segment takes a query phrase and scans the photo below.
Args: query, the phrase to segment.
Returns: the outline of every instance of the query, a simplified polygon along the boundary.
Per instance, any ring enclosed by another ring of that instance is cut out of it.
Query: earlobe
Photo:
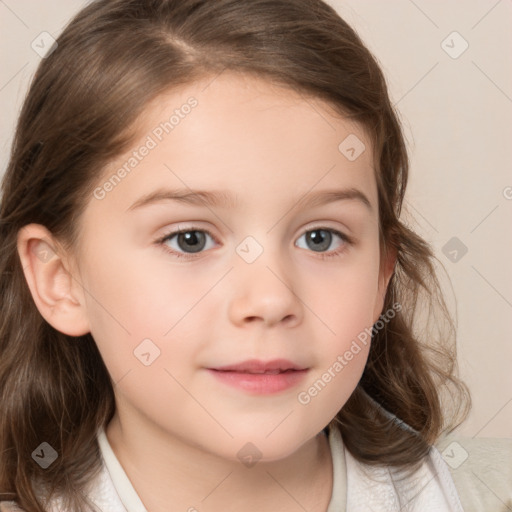
[[[44,226],[36,224],[30,224],[23,227],[18,233],[17,248],[26,280],[36,306],[44,319],[58,331],[71,336],[78,336],[86,334],[90,331],[82,291],[70,271],[66,261],[66,254],[51,234]]]

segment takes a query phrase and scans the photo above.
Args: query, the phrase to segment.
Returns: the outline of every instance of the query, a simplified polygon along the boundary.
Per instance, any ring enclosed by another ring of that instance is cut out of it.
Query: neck
[[[169,436],[163,438],[158,435],[141,435],[142,429],[131,422],[122,422],[117,413],[105,429],[110,444],[146,509],[152,512],[167,512],[171,509],[192,512],[207,510],[213,512],[243,510],[247,512],[266,510],[326,512],[332,492],[332,464],[330,450],[326,436],[322,432],[307,442],[291,455],[284,459],[268,462],[260,461],[252,467],[247,467],[240,463],[221,458]]]

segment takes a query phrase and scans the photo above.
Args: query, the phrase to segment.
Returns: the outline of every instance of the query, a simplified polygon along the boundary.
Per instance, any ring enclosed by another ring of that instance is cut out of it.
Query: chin
[[[279,427],[273,431],[264,430],[251,428],[236,436],[229,442],[230,448],[228,458],[244,463],[245,459],[251,460],[252,459],[261,462],[273,462],[285,459],[295,453],[306,443],[315,437],[321,429],[305,432],[291,426],[287,428]]]

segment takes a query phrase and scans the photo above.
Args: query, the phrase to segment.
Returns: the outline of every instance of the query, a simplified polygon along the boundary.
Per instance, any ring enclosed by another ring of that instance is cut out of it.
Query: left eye
[[[348,237],[336,230],[323,228],[315,228],[315,229],[307,231],[298,239],[297,244],[300,247],[298,243],[304,236],[306,241],[306,247],[302,248],[310,249],[315,252],[323,252],[328,250],[333,241],[333,236],[339,238],[345,243],[349,243]]]

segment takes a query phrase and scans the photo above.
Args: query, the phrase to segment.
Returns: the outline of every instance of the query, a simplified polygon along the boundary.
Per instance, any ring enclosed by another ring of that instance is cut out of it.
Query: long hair
[[[329,6],[320,0],[95,0],[76,15],[57,40],[57,47],[41,62],[33,78],[17,124],[8,166],[3,180],[0,213],[0,499],[13,499],[28,512],[43,512],[45,504],[54,493],[64,497],[67,510],[87,510],[86,487],[102,466],[96,435],[99,427],[107,425],[115,412],[114,385],[91,335],[72,337],[56,331],[40,316],[27,286],[16,247],[17,233],[26,223],[44,224],[67,248],[76,243],[79,220],[101,170],[135,141],[135,122],[150,102],[165,92],[226,70],[259,76],[308,96],[325,100],[344,117],[357,121],[371,137],[378,190],[381,254],[396,250],[398,260],[385,297],[384,311],[400,303],[401,309],[373,334],[367,364],[358,386],[330,425],[340,429],[346,448],[361,462],[409,468],[421,461],[439,436],[467,414],[471,400],[466,386],[457,378],[453,322],[436,276],[435,259],[429,245],[400,220],[409,166],[404,138],[379,65],[351,27]],[[57,450],[58,459],[43,471],[31,456],[43,441]],[[443,406],[443,395],[453,398],[451,410]]]

